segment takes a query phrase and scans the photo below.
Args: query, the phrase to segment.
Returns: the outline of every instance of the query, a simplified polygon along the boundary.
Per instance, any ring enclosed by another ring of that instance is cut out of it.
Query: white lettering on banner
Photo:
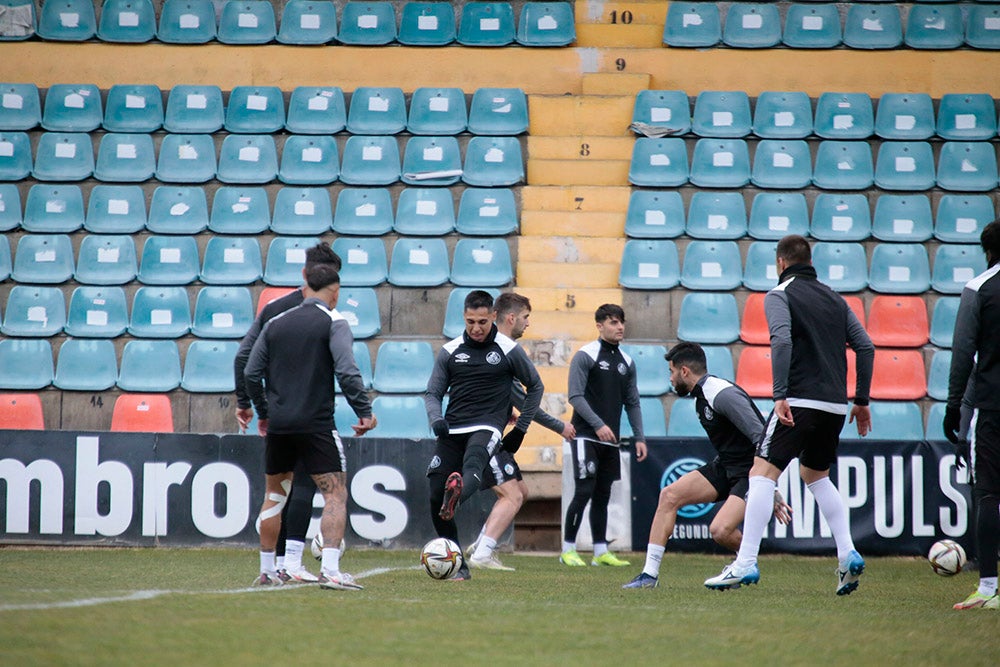
[[[876,455],[873,459],[874,477],[874,495],[875,499],[874,512],[875,530],[881,537],[894,538],[901,536],[905,527],[903,469],[903,457],[899,456],[891,457],[892,486],[891,497],[887,496],[887,484],[886,457]],[[891,501],[891,519],[888,508]]]
[[[944,455],[938,463],[938,471],[939,487],[944,496],[954,503],[954,508],[939,507],[939,524],[942,532],[949,537],[960,537],[966,535],[969,512],[967,502],[963,494],[953,485],[952,478],[955,462],[955,455]]]
[[[409,513],[406,505],[401,499],[380,491],[406,491],[406,482],[402,473],[394,467],[382,465],[374,465],[360,469],[351,480],[351,497],[361,507],[372,512],[371,514],[351,513],[350,520],[352,529],[362,538],[376,542],[392,539],[403,533],[409,520]],[[374,514],[380,514],[383,518],[377,518]]]
[[[916,537],[933,536],[935,532],[934,526],[926,523],[924,516],[924,488],[922,482],[924,476],[923,457],[911,457],[911,470],[912,508],[912,523],[911,534]]]
[[[192,466],[185,462],[177,462],[169,465],[161,462],[145,463],[143,467],[142,531],[143,536],[167,536],[168,518],[168,491],[170,486],[183,484]]]
[[[64,480],[62,472],[58,465],[53,461],[46,459],[35,460],[26,466],[20,461],[8,458],[0,460],[0,479],[6,482],[6,515],[3,533],[12,534],[25,534],[29,532],[29,508],[31,481],[37,481],[40,492],[40,504],[39,533],[60,535],[63,531],[63,512]]]
[[[240,467],[230,463],[216,462],[204,466],[196,472],[192,481],[191,500],[191,514],[194,525],[204,535],[215,538],[225,538],[234,536],[243,530],[250,518],[250,484],[246,474]],[[226,514],[221,516],[216,512],[215,497],[215,485],[223,485],[226,492]]]
[[[98,462],[99,438],[91,436],[79,436],[77,440],[75,509],[75,533],[79,535],[93,535],[116,536],[125,532],[131,523],[132,515],[133,479],[129,467],[118,461]],[[98,507],[98,489],[103,482],[109,487],[109,506],[107,515],[100,514]]]

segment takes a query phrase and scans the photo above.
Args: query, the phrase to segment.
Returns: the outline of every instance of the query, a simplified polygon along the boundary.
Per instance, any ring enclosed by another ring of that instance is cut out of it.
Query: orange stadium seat
[[[769,345],[770,340],[768,327],[763,307],[765,293],[751,293],[747,299],[744,308],[740,331],[740,339],[751,345]],[[858,318],[861,324],[865,326],[865,315],[863,303],[859,297],[851,295],[843,297]]]
[[[881,347],[921,347],[929,341],[929,331],[927,309],[922,296],[875,296],[871,304],[868,326],[868,331],[875,345]]]
[[[871,393],[871,398],[882,400],[914,400],[923,398],[927,392],[927,377],[922,352],[918,350],[877,349],[875,355]]]
[[[14,430],[44,430],[43,410],[39,396],[35,394],[0,394],[0,428]]]
[[[111,428],[111,432],[149,432],[170,433],[174,432],[172,409],[169,397],[165,395],[153,394],[123,394],[116,400],[113,412]]]
[[[762,346],[747,346],[742,352],[739,358],[736,375],[736,384],[740,385],[751,397],[772,397],[773,389],[770,348]]]
[[[256,314],[260,314],[264,307],[271,302],[295,290],[297,288],[289,287],[265,287],[261,292],[258,298]]]

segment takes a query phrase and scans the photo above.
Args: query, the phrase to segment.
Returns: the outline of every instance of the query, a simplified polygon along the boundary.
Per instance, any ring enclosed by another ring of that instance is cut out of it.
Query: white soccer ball
[[[317,532],[310,543],[310,550],[312,554],[317,561],[321,561],[322,557],[323,541],[321,533]],[[340,550],[342,554],[346,551],[346,542],[342,539],[340,543]]]
[[[946,539],[937,542],[932,546],[928,554],[928,559],[932,568],[936,574],[943,576],[952,576],[960,572],[966,563],[966,555],[962,546],[953,540]]]
[[[446,538],[439,537],[428,542],[422,549],[420,562],[429,576],[435,579],[448,579],[454,576],[463,565],[464,559],[458,544]]]

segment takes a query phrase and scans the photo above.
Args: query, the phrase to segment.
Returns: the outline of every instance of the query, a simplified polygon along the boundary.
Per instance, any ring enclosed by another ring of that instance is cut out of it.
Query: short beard
[[[678,397],[687,397],[690,393],[690,388],[682,385],[675,386],[675,392]]]

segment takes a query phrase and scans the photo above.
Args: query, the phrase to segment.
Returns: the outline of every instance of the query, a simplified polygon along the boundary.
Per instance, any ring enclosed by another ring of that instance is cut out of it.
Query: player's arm
[[[562,435],[566,427],[565,423],[561,420],[551,415],[539,407],[534,416],[532,421],[554,432]],[[512,382],[511,401],[512,405],[520,411],[522,411],[526,394],[524,387],[517,381]]]
[[[266,420],[268,416],[268,407],[264,385],[264,380],[269,359],[267,329],[266,326],[252,347],[244,371],[244,380],[247,393],[257,413],[259,420]]]
[[[336,320],[331,323],[329,335],[329,348],[334,364],[334,370],[341,391],[357,416],[361,419],[370,418],[372,414],[372,406],[353,353],[353,337],[348,324],[345,320]]]
[[[854,351],[856,355],[856,384],[854,405],[867,406],[869,402],[870,388],[872,378],[875,348],[869,336],[853,311],[848,307],[847,312],[847,338],[848,344]]]
[[[974,366],[980,327],[979,302],[978,292],[965,287],[962,293],[955,323],[952,348],[952,357],[949,375],[949,387],[947,401],[948,407],[959,408]]]
[[[521,346],[517,346],[507,354],[514,372],[514,377],[525,386],[525,396],[521,406],[519,407],[520,413],[514,428],[525,433],[539,409],[541,399],[544,393],[544,385],[536,369]]]
[[[424,396],[425,407],[430,425],[435,434],[439,437],[447,435],[449,426],[442,413],[442,404],[443,398],[450,385],[450,377],[448,366],[450,355],[446,349],[443,348],[438,352]]]
[[[633,440],[637,461],[643,461],[646,457],[647,452],[642,419],[640,396],[637,385],[637,371],[634,362],[629,365],[627,376],[627,388],[624,403],[625,412],[633,431]]]
[[[262,317],[257,316],[241,342],[234,360],[234,384],[237,407],[235,412],[241,431],[245,429],[253,415],[250,399],[245,386],[245,369],[253,346],[259,336],[264,324]]]
[[[734,386],[728,386],[716,395],[712,408],[717,412],[721,414],[727,419],[752,443],[757,443],[763,434],[764,425],[759,412],[748,396]]]
[[[766,318],[769,328],[773,382],[772,394],[775,401],[787,399],[788,379],[791,363],[792,352],[791,315],[786,294],[782,291],[772,290],[765,297],[764,305]]]
[[[606,425],[591,407],[585,398],[586,385],[589,372],[594,363],[593,359],[583,351],[578,351],[571,360],[568,377],[568,399],[576,414],[579,414],[596,432]]]

